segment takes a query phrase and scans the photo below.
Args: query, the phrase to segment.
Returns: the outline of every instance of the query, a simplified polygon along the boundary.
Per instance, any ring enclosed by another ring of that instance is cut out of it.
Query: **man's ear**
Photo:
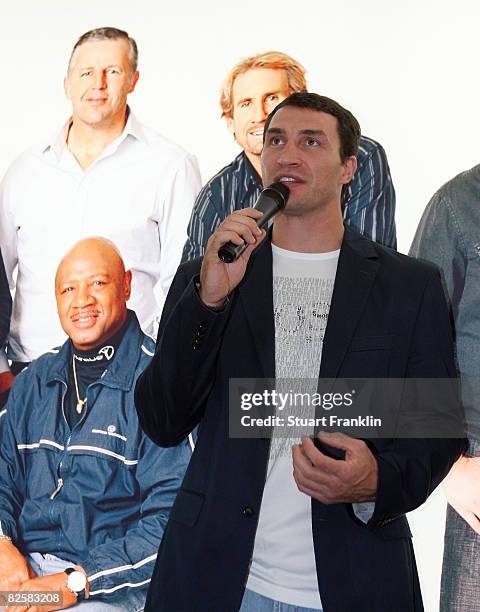
[[[63,82],[65,95],[67,99],[70,99],[69,90],[69,82],[68,75],[64,77],[64,81]]]
[[[341,179],[342,184],[348,184],[351,180],[357,168],[357,160],[355,156],[348,156],[343,165],[343,171]]]
[[[127,93],[131,93],[133,92],[138,81],[140,75],[138,70],[136,70],[132,76],[129,88]]]
[[[226,119],[227,127],[229,131],[233,136],[235,139],[235,133],[234,122],[233,117],[226,117]]]
[[[132,274],[131,270],[129,270],[125,272],[124,281],[124,293],[125,301],[128,301],[130,297],[131,293],[131,288]]]

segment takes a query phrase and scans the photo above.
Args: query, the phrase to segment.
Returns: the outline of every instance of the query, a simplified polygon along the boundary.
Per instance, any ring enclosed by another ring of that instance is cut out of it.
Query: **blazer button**
[[[243,509],[242,513],[244,517],[248,519],[253,517],[255,513],[253,509],[249,506],[247,506]]]

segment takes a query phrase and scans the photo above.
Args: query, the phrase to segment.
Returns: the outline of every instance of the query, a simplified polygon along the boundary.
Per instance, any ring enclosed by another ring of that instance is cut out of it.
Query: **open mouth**
[[[286,184],[290,187],[296,185],[296,184],[300,184],[305,182],[304,180],[296,176],[288,175],[281,175],[275,178],[275,182],[281,182]]]
[[[71,318],[71,322],[78,327],[89,327],[95,324],[96,320],[98,317],[99,313],[95,311],[85,311],[87,312],[82,312],[74,314]]]

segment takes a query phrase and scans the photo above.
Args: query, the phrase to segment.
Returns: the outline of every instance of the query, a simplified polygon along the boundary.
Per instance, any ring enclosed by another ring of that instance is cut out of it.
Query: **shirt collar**
[[[135,116],[131,109],[127,105],[127,112],[128,116],[127,121],[123,130],[119,137],[114,140],[106,149],[105,151],[113,152],[129,135],[137,140],[145,143],[147,139],[143,126]],[[66,147],[66,143],[68,132],[72,123],[72,117],[70,117],[63,125],[60,131],[56,133],[42,150],[42,153],[53,152],[57,162],[59,162]]]

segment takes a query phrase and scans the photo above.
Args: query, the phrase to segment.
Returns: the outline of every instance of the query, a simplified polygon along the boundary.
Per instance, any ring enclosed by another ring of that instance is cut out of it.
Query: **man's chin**
[[[252,142],[248,141],[245,149],[246,153],[248,153],[252,155],[259,156],[261,155],[263,148],[263,143],[262,141],[258,142]]]
[[[111,114],[108,109],[100,108],[91,108],[87,109],[82,109],[78,116],[81,122],[91,127],[100,127],[111,122]]]
[[[83,350],[89,350],[98,346],[102,335],[97,323],[96,321],[95,324],[88,328],[79,329],[76,327],[73,329],[71,328],[65,331],[72,341],[76,348]]]

